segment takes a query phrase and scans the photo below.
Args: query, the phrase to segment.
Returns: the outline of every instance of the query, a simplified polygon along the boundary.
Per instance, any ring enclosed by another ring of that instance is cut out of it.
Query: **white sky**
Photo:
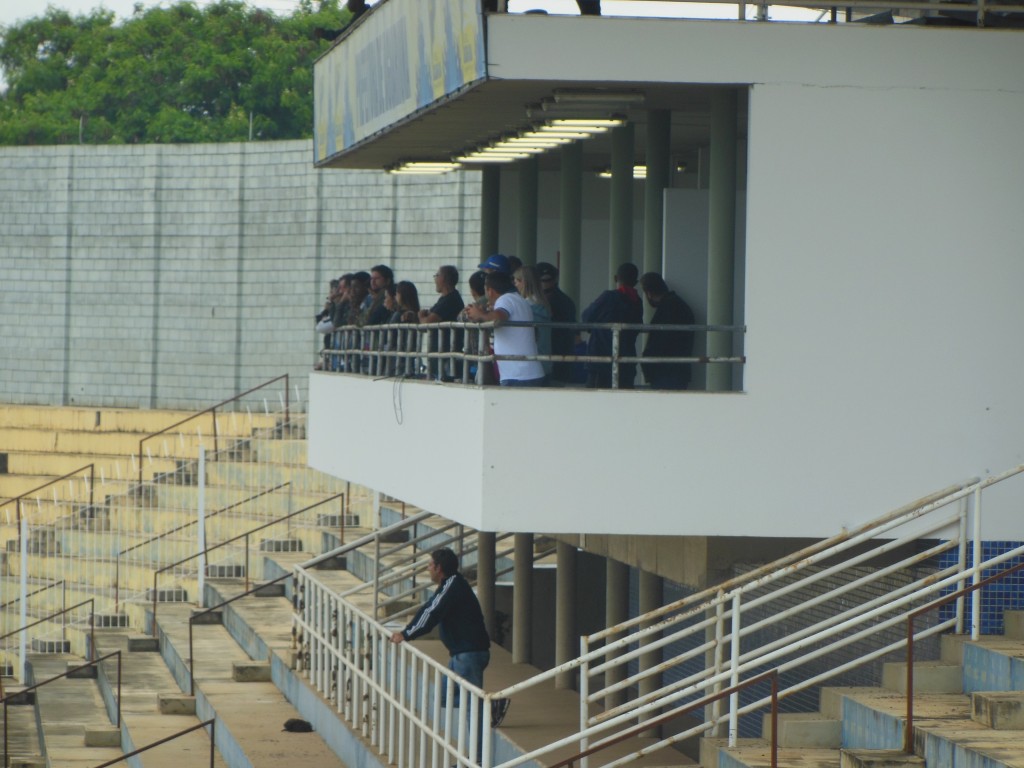
[[[76,13],[86,13],[97,6],[114,11],[119,17],[129,17],[137,3],[145,7],[174,4],[168,1],[152,0],[0,0],[0,25],[6,25],[29,18],[43,15],[49,4]],[[717,18],[736,18],[737,8],[736,4],[706,5],[667,2],[663,0],[648,2],[640,0],[602,0],[602,11],[606,15],[659,16],[697,16]],[[552,13],[578,14],[575,0],[509,0],[509,9],[514,12],[520,12],[530,9],[545,9]],[[298,6],[299,0],[248,0],[251,4],[286,15]],[[772,18],[782,18],[786,10],[781,7],[772,9]],[[748,16],[753,14],[755,6],[750,4],[747,8]],[[200,6],[208,4],[209,0],[193,0]],[[807,18],[805,11],[802,18]]]

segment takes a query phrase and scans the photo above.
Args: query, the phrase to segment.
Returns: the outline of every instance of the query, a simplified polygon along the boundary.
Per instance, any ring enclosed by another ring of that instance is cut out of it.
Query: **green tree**
[[[132,17],[117,25],[113,14],[100,9],[79,17],[51,7],[45,15],[0,30],[0,64],[8,87],[0,98],[0,145],[78,143],[209,142],[246,140],[249,136],[251,117],[253,138],[278,139],[309,137],[312,127],[312,64],[330,44],[329,39],[349,22],[352,14],[335,0],[324,0],[316,5],[306,0],[288,17],[280,17],[237,0],[222,0],[199,9],[193,2],[181,2],[168,8],[138,9]]]

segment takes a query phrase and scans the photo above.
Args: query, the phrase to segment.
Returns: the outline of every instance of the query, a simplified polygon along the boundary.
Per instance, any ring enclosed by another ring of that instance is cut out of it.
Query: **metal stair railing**
[[[738,690],[722,697],[716,695],[770,666],[783,676],[782,700],[905,647],[899,628],[911,611],[988,569],[1024,554],[1024,546],[980,563],[981,495],[985,489],[1024,474],[1022,466],[983,481],[972,480],[941,490],[867,523],[657,610],[581,639],[581,656],[500,691],[485,693],[471,688],[406,644],[390,649],[388,629],[318,581],[315,574],[296,568],[296,580],[304,595],[295,620],[302,626],[309,679],[388,758],[403,768],[431,755],[472,765],[491,767],[492,730],[474,715],[476,705],[513,696],[570,671],[580,674],[580,724],[577,732],[500,764],[506,768],[543,758],[554,750],[574,743],[584,752],[695,700],[728,699],[728,707],[708,702],[700,725],[655,741],[628,757],[606,763],[606,768],[623,764],[697,734],[709,734],[726,724],[733,745],[738,733],[738,718],[764,707],[771,697],[752,694],[741,702]],[[461,690],[472,702],[469,719],[450,731],[435,695],[440,690]],[[591,708],[674,668],[687,669],[679,679],[590,715]],[[655,667],[629,674],[626,666],[648,652],[664,650],[674,643],[690,645]],[[965,624],[961,600],[954,615],[914,633],[919,640]],[[838,600],[850,603],[819,618],[808,614]],[[884,589],[877,597],[855,601],[851,595],[866,588]],[[973,520],[975,559],[968,567],[969,525]],[[776,632],[767,641],[756,636],[767,631]],[[591,685],[601,677],[607,681],[602,689]]]
[[[3,706],[4,736],[4,758],[3,765],[6,766],[10,764],[8,752],[9,747],[8,736],[8,706],[11,700],[24,696],[42,687],[61,679],[67,678],[81,670],[97,666],[102,662],[116,656],[117,660],[117,692],[115,701],[116,707],[116,720],[115,725],[120,728],[121,724],[121,692],[122,652],[118,650],[97,658],[93,658],[83,664],[67,669],[65,672],[1,698],[0,702]]]
[[[138,461],[138,482],[141,487],[143,481],[144,447],[147,442],[158,437],[204,417],[209,415],[210,419],[214,455],[218,452],[219,431],[218,426],[218,408],[223,412],[226,406],[240,403],[250,395],[283,381],[283,391],[279,394],[285,425],[290,421],[289,393],[289,374],[283,374],[248,390],[195,413],[186,418],[159,431],[141,438],[139,442]],[[197,432],[202,440],[201,430]],[[265,406],[265,410],[269,413],[269,408]]]
[[[63,621],[63,617],[74,612],[86,605],[90,606],[88,613],[88,627],[89,641],[86,647],[91,659],[95,654],[95,598],[89,598],[73,605],[65,607],[33,622],[24,624],[16,629],[0,636],[0,644],[7,639],[18,636],[22,641],[26,639],[28,630],[34,627],[42,625],[58,617],[62,619],[60,627],[61,643],[66,642],[66,633],[68,625]],[[19,681],[23,680],[25,661],[24,654],[19,651],[19,658],[18,671],[16,676]],[[4,646],[0,645],[0,651],[5,658],[12,653]],[[2,675],[0,677],[0,696],[3,695]]]

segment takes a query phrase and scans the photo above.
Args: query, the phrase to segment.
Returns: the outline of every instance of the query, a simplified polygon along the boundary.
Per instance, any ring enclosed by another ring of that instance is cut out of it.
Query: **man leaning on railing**
[[[534,358],[538,355],[536,336],[532,326],[506,326],[505,322],[533,322],[533,313],[529,304],[515,290],[508,274],[494,271],[485,278],[485,290],[491,309],[487,310],[472,304],[467,310],[467,317],[473,322],[494,322],[493,343],[500,385],[525,387],[544,386],[545,376],[542,364]]]
[[[420,608],[404,629],[391,634],[391,642],[397,644],[423,636],[435,627],[439,627],[440,639],[450,653],[448,668],[478,688],[483,688],[483,674],[490,661],[490,642],[479,601],[468,582],[459,571],[459,559],[450,548],[441,548],[432,552],[427,566],[428,576],[437,587],[433,595]],[[509,707],[509,699],[496,699],[492,701],[491,728],[500,725]]]

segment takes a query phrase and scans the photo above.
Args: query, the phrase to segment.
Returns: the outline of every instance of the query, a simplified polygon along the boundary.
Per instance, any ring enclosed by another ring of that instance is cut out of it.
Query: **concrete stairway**
[[[48,768],[87,768],[121,756],[120,733],[107,712],[92,668],[41,686],[35,690],[38,714],[42,737],[41,751],[45,756]],[[81,657],[68,654],[38,655],[30,656],[32,684],[40,684],[84,663]]]
[[[779,765],[815,768],[893,768],[897,766],[927,766],[931,768],[1024,768],[1024,612],[1006,612],[1004,636],[983,636],[976,643],[953,635],[943,637],[941,659],[915,663],[914,732],[914,755],[901,752],[906,725],[905,664],[899,661],[885,665],[882,688],[823,688],[820,714],[781,714],[779,722]],[[763,739],[743,740],[731,749],[723,739],[705,739],[700,751],[703,768],[761,768],[769,764],[768,742]]]
[[[96,634],[97,656],[102,657],[116,651],[121,651],[121,727],[120,732],[122,749],[127,753],[176,736],[173,740],[146,752],[142,759],[147,768],[177,768],[184,761],[196,765],[209,765],[210,736],[205,729],[175,736],[201,722],[195,714],[194,698],[181,692],[161,656],[156,638],[115,630],[104,630]],[[117,662],[116,657],[102,662],[101,689],[108,711],[114,709],[118,691]],[[219,753],[214,756],[216,766],[227,766]]]
[[[247,597],[224,607],[223,612],[224,627],[252,658],[267,660],[274,681],[305,719],[313,723],[346,765],[360,765],[369,768],[385,768],[387,761],[339,719],[332,704],[326,701],[309,686],[303,674],[293,670],[294,651],[290,628],[292,615],[291,599],[287,597]],[[506,760],[543,746],[574,732],[578,726],[579,698],[574,691],[558,689],[550,682],[517,696],[502,727],[497,733],[496,753]],[[493,691],[536,675],[539,670],[527,664],[513,663],[509,652],[499,646],[492,646],[491,661],[486,674],[486,687]],[[644,768],[691,765],[695,762],[674,750],[668,749],[636,760],[629,764]],[[607,750],[598,764],[633,753],[651,743],[654,739],[634,738]],[[239,584],[226,580],[208,583],[207,601],[212,604],[239,593]],[[418,647],[442,663],[447,663],[448,655],[440,641],[429,637],[417,641]],[[327,570],[321,573],[326,581],[341,590],[357,581],[348,571]],[[544,762],[549,763],[576,754],[576,746],[567,746],[553,753]],[[290,564],[275,554],[279,570],[290,569]],[[202,662],[197,651],[197,664]]]
[[[196,712],[201,719],[217,718],[216,745],[227,764],[234,767],[271,768],[286,764],[344,768],[336,753],[327,744],[323,730],[318,733],[292,733],[284,730],[285,721],[302,716],[279,689],[272,678],[272,666],[268,659],[254,659],[237,644],[223,624],[197,623],[193,627],[193,638]],[[157,628],[162,655],[179,687],[186,692],[190,690],[188,658],[190,606],[170,605],[161,611]],[[255,601],[274,598],[252,598]]]

